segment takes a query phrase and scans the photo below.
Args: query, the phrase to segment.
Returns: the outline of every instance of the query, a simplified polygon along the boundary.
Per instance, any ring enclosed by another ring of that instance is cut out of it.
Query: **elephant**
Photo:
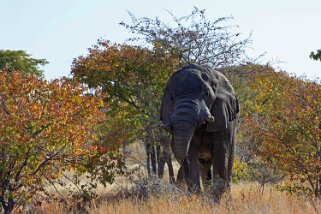
[[[161,128],[171,133],[171,146],[174,156],[181,165],[180,171],[183,172],[189,192],[196,193],[201,193],[201,188],[200,177],[204,183],[207,179],[213,181],[213,193],[214,199],[219,201],[222,195],[225,191],[229,190],[232,178],[232,170],[234,155],[235,140],[239,111],[239,103],[235,92],[232,86],[225,76],[217,70],[205,65],[190,64],[178,70],[172,74],[165,88],[161,102],[160,112]]]

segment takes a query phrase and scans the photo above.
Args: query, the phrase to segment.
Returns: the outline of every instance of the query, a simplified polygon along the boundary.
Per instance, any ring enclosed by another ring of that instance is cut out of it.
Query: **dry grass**
[[[205,213],[203,214],[212,213],[251,213],[255,214],[260,213],[278,213],[282,214],[291,213],[318,213],[318,210],[321,210],[321,205],[304,199],[271,190],[267,191],[262,195],[259,193],[258,186],[253,184],[243,184],[232,187],[232,196],[223,198],[221,203],[219,204],[210,203],[199,197],[188,197],[186,196],[158,198],[152,198],[146,201],[138,200],[130,200],[128,199],[113,203],[106,203],[95,209],[90,210],[90,213],[97,213],[101,214],[106,213],[116,213],[123,214],[131,213],[135,214],[148,213],[166,213],[170,214],[179,213]]]
[[[160,213],[164,214],[189,213],[241,213],[252,214],[262,213],[266,214],[271,213],[281,213],[279,214],[296,213],[301,214],[318,213],[321,208],[321,204],[306,199],[271,190],[273,188],[267,188],[263,195],[259,193],[259,189],[258,185],[252,183],[246,184],[234,185],[232,189],[232,196],[223,198],[221,204],[216,204],[211,202],[207,202],[203,198],[194,196],[190,197],[182,195],[171,196],[167,195],[163,197],[151,197],[145,200],[134,197],[130,198],[124,197],[123,199],[111,200],[108,198],[98,203],[94,203],[91,209],[86,211],[93,214],[104,214],[108,213],[127,214],[140,214],[145,213],[156,214]],[[36,213],[41,213],[45,214],[50,213],[55,213],[59,214],[73,212],[79,213],[81,211],[69,210],[68,212],[57,204],[44,204],[41,208],[37,209]]]
[[[146,170],[142,169],[137,171],[138,173],[134,182],[129,182],[128,178],[121,176],[117,177],[115,183],[105,188],[101,188],[98,190],[100,197],[92,202],[89,206],[87,205],[81,208],[82,204],[64,203],[48,203],[44,202],[41,206],[32,208],[30,213],[49,214],[81,213],[100,214],[130,214],[142,214],[147,213],[154,214],[162,214],[209,213],[220,213],[255,214],[262,213],[267,214],[271,213],[290,214],[297,214],[321,213],[321,203],[304,198],[276,191],[271,187],[266,187],[263,194],[260,193],[259,185],[252,183],[244,183],[237,185],[232,185],[231,195],[223,197],[220,204],[216,204],[207,198],[194,196],[190,197],[166,183],[157,179],[146,179]],[[144,151],[141,146],[133,146],[127,160],[127,166],[138,167],[140,166],[144,168],[142,158],[144,155]]]

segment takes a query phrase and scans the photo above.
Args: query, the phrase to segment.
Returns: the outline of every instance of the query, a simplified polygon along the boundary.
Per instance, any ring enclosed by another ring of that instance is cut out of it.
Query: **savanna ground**
[[[75,213],[96,213],[100,214],[111,213],[127,214],[156,213],[182,213],[262,213],[320,213],[321,207],[321,203],[306,197],[302,197],[283,192],[278,191],[272,186],[266,186],[263,192],[258,183],[244,182],[232,185],[231,195],[225,195],[222,199],[220,204],[214,204],[209,195],[197,196],[189,196],[167,182],[154,178],[148,179],[145,172],[144,163],[145,152],[141,143],[131,147],[127,157],[127,164],[132,168],[136,168],[135,172],[131,177],[118,176],[113,184],[106,187],[99,187],[98,192],[98,197],[86,205],[77,203],[73,198],[67,204],[62,202],[44,202],[39,206],[34,206],[30,207],[28,213],[52,214]],[[176,172],[178,167],[174,165]]]

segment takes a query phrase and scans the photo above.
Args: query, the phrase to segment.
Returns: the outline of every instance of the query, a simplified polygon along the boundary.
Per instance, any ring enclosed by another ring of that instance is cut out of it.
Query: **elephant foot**
[[[185,192],[186,190],[187,192],[187,187],[185,177],[185,173],[183,167],[180,167],[179,171],[178,172],[176,182],[176,186],[181,190]]]
[[[213,178],[213,190],[214,202],[216,203],[220,203],[220,201],[224,192],[226,191],[226,184],[225,180],[217,176]]]
[[[199,195],[203,192],[202,191],[200,185],[190,184],[188,186],[188,192],[192,194]]]

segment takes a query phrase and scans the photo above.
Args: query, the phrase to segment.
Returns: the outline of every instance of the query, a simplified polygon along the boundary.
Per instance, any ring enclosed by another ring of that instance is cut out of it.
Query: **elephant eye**
[[[208,74],[207,76],[204,72],[203,74],[202,72],[201,77],[204,81],[208,81],[209,79]]]

